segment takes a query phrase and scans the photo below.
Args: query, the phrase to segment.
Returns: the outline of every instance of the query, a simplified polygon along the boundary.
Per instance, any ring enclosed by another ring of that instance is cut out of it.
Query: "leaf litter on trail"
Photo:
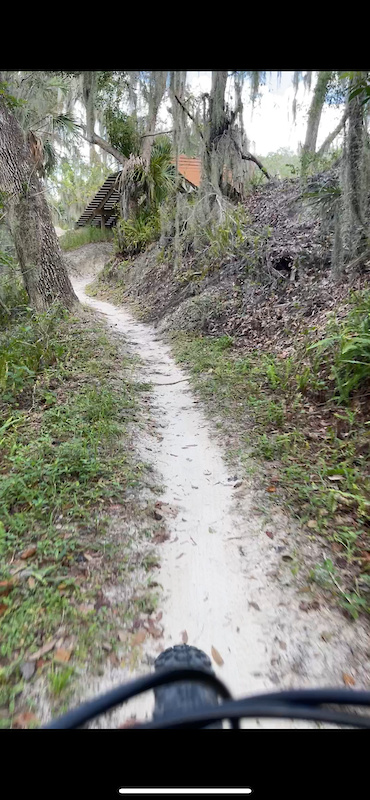
[[[343,681],[347,686],[351,686],[355,685],[355,679],[350,675],[346,673],[343,673],[342,675]]]
[[[182,642],[185,644],[189,643],[188,642],[188,635],[186,630],[182,631]]]
[[[63,648],[60,648],[55,651],[54,658],[54,660],[61,663],[65,663],[69,661],[72,653],[72,649],[68,650]]]
[[[141,644],[145,641],[147,634],[148,633],[144,630],[139,630],[132,638],[131,643],[134,647]]]
[[[224,661],[222,657],[216,648],[212,645],[211,649],[211,653],[213,658],[215,662],[218,666],[222,666],[224,663]]]
[[[37,548],[36,546],[31,546],[26,549],[20,554],[20,558],[24,560],[29,558],[36,554]]]
[[[164,629],[155,625],[152,619],[149,618],[146,623],[144,623],[145,626],[149,633],[152,637],[157,639],[162,637]]]
[[[0,582],[0,595],[5,596],[9,594],[10,592],[14,587],[14,581],[12,580],[5,580]]]
[[[29,661],[36,661],[42,656],[53,650],[57,641],[57,639],[53,639],[44,645],[38,650],[36,652],[29,655],[28,658]]]
[[[13,727],[23,729],[27,729],[30,723],[39,723],[38,718],[31,712],[23,712],[14,717],[13,722]]]

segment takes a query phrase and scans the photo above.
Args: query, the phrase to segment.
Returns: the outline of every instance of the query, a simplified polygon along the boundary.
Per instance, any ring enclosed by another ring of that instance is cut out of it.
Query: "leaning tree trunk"
[[[68,277],[66,266],[55,231],[42,184],[37,174],[37,163],[35,159],[34,141],[29,136],[26,140],[22,130],[14,116],[8,109],[4,100],[0,97],[0,191],[4,194],[9,216],[9,222],[25,286],[32,306],[38,310],[44,310],[56,299],[70,309],[78,301]]]
[[[316,151],[316,145],[322,111],[325,100],[326,93],[328,85],[332,72],[328,71],[320,71],[314,91],[309,111],[308,118],[305,141],[302,150],[302,173],[306,170],[310,155],[314,155]]]

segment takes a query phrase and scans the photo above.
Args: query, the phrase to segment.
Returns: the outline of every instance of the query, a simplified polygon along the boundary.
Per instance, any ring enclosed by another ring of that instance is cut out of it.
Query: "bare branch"
[[[270,181],[271,177],[259,160],[259,159],[250,153],[244,153],[237,142],[234,137],[230,134],[232,141],[240,156],[244,160],[251,161],[255,163],[263,173]]]
[[[174,96],[177,101],[183,109],[187,115],[193,122],[196,127],[198,132],[205,144],[206,144],[204,136],[197,122],[194,117],[188,110],[182,102],[177,96],[175,93]]]
[[[340,121],[334,130],[327,137],[317,152],[317,156],[322,156],[328,149],[331,144],[342,129],[348,117],[349,111],[349,107],[347,106],[342,117]]]
[[[95,144],[113,156],[118,161],[123,164],[127,161],[126,157],[110,144],[103,139],[94,132],[92,133],[91,138],[88,138],[85,126],[81,126],[83,132],[82,135],[85,140],[91,144]]]
[[[173,132],[173,129],[170,130],[164,131],[160,131],[156,133],[148,133],[144,134],[140,137],[141,139],[149,136],[153,136],[151,137],[168,134]]]

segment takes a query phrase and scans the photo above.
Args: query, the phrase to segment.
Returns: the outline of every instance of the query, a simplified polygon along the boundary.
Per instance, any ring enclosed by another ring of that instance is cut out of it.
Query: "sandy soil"
[[[162,508],[171,538],[157,547],[162,566],[157,579],[162,588],[163,639],[143,644],[142,661],[137,673],[148,672],[148,664],[163,648],[180,643],[186,636],[189,644],[197,645],[211,656],[214,647],[225,663],[213,667],[236,697],[275,688],[319,686],[343,686],[343,673],[353,675],[357,688],[369,686],[370,664],[370,645],[366,626],[346,620],[339,610],[324,607],[308,612],[300,609],[300,604],[307,596],[292,575],[289,560],[282,560],[282,553],[295,552],[297,532],[291,522],[277,510],[267,525],[273,532],[273,543],[266,533],[266,521],[258,506],[258,499],[247,485],[232,479],[212,430],[191,390],[185,373],[175,364],[169,348],[150,325],[136,321],[129,310],[88,297],[83,290],[96,272],[96,263],[87,270],[82,253],[74,258],[79,262],[79,275],[72,278],[75,290],[80,300],[105,315],[107,324],[126,339],[129,349],[139,354],[144,363],[139,379],[153,383],[152,412],[158,422],[158,435],[141,434],[136,444],[146,461],[151,462],[165,488]],[[153,702],[152,695],[147,695],[119,710],[107,720],[96,723],[95,727],[115,727],[134,713],[140,720],[151,715]],[[112,669],[89,685],[86,695],[90,697],[134,676],[127,671]],[[309,723],[274,721],[245,722],[245,727],[310,727]]]

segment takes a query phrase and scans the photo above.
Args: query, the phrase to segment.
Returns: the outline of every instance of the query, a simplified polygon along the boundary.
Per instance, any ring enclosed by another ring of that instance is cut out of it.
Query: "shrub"
[[[117,249],[120,253],[132,256],[141,252],[150,244],[159,238],[160,228],[159,216],[157,212],[148,214],[143,212],[134,219],[130,220],[119,220],[115,229],[114,236]]]
[[[318,349],[320,353],[326,351],[331,357],[331,373],[330,377],[334,382],[335,390],[334,394],[339,402],[347,404],[354,391],[370,381],[370,293],[368,289],[361,292],[353,293],[351,300],[353,308],[345,320],[340,325],[334,321],[332,325],[332,335],[312,345],[309,350]]]

